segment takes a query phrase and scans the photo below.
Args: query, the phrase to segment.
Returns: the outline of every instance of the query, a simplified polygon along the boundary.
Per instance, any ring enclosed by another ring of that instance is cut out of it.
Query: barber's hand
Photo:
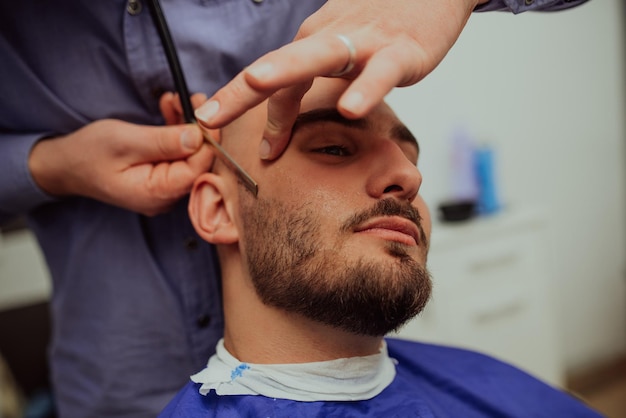
[[[189,192],[193,183],[199,174],[208,170],[213,160],[213,152],[204,143],[200,129],[196,125],[154,126],[143,126],[116,120],[100,120],[92,123],[66,136],[43,140],[33,148],[29,161],[29,167],[34,179],[40,187],[51,195],[60,196],[77,195],[84,196],[150,216],[167,211],[175,202]],[[176,121],[174,111],[167,116],[168,123]]]
[[[260,151],[261,158],[272,159],[280,155],[288,143],[292,127],[299,110],[300,100],[316,76],[331,76],[345,68],[351,57],[347,45],[336,36],[340,34],[350,39],[356,53],[353,70],[341,76],[354,80],[338,101],[337,108],[346,118],[362,118],[396,86],[407,86],[418,82],[438,65],[457,39],[476,5],[487,0],[328,0],[326,4],[303,23],[293,42],[258,59],[196,111],[196,117],[212,128],[221,127],[270,96],[268,121]]]
[[[183,124],[185,123],[183,110],[179,95],[177,93],[167,92],[160,97],[159,106],[161,113],[164,118],[167,125],[172,125]],[[192,107],[195,109],[202,105],[207,100],[207,96],[202,93],[197,93],[192,95],[190,99]]]

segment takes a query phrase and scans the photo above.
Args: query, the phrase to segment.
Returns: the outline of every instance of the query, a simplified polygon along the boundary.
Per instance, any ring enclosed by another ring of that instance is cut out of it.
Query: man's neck
[[[376,337],[357,335],[263,304],[259,299],[251,282],[235,269],[222,265],[225,323],[224,346],[236,358],[243,362],[262,364],[306,363],[377,354],[380,350],[383,337]]]

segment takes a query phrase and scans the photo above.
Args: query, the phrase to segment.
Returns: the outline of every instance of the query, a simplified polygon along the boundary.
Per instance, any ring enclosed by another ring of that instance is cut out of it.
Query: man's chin
[[[411,246],[396,242],[392,241],[388,241],[384,246],[384,250],[386,255],[391,257],[401,262],[414,262],[424,268],[425,266],[425,257],[421,248],[417,246]]]

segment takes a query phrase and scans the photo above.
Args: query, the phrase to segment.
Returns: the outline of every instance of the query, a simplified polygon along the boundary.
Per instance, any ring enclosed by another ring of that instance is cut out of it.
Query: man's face
[[[328,94],[328,87],[314,86],[310,95],[306,96],[289,146],[277,161],[270,163],[246,164],[259,186],[258,199],[239,186],[239,226],[242,257],[257,292],[264,303],[356,334],[383,335],[397,328],[422,310],[430,295],[430,279],[425,267],[430,231],[430,219],[424,201],[417,195],[422,178],[417,168],[418,147],[415,139],[386,105],[379,106],[366,119],[355,121],[344,120],[333,108],[337,95]]]

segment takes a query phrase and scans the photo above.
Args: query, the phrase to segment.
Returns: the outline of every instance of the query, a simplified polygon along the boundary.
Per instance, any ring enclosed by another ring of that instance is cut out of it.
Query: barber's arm
[[[253,106],[270,96],[268,120],[260,150],[261,158],[272,159],[281,154],[289,139],[292,125],[298,112],[300,100],[315,76],[331,76],[338,73],[354,81],[336,103],[338,109],[345,117],[356,118],[364,116],[394,87],[416,84],[438,65],[455,42],[474,10],[508,10],[517,13],[528,10],[557,10],[582,4],[584,0],[398,0],[391,1],[371,0],[330,0],[303,23],[293,42],[260,58],[248,67],[200,108],[196,115],[210,127],[217,128],[226,124]]]
[[[20,134],[14,133],[0,133],[0,225],[11,220],[16,215],[27,211],[39,205],[54,199],[41,190],[32,179],[28,166],[28,158],[30,151],[33,146],[43,134],[39,133]]]
[[[196,177],[210,167],[213,155],[209,147],[204,145],[201,132],[195,125],[182,125],[179,111],[172,103],[163,101],[161,108],[166,122],[172,126],[144,126],[111,119],[93,122],[67,135],[41,139],[44,134],[22,135],[3,134],[0,143],[0,218],[7,218],[12,214],[23,213],[47,202],[66,196],[84,196],[147,215],[153,215],[166,211],[179,199],[188,193]],[[198,104],[206,99],[202,96],[191,99]]]

